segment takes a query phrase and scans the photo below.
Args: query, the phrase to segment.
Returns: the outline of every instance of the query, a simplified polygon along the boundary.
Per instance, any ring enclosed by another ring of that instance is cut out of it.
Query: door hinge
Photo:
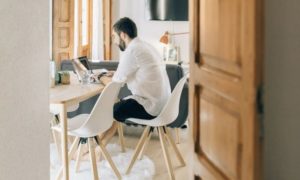
[[[259,124],[259,136],[260,140],[263,140],[264,138],[264,88],[262,83],[259,87],[258,85],[256,97],[256,103],[257,115],[259,123],[258,126]]]

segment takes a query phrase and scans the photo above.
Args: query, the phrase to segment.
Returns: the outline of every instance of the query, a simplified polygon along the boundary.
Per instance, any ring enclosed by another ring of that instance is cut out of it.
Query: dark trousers
[[[155,118],[155,116],[153,116],[147,113],[142,105],[139,104],[136,100],[132,99],[129,99],[125,100],[121,100],[114,105],[114,112],[113,114],[115,119],[120,122],[124,122],[126,119],[131,118],[145,119],[149,120]]]

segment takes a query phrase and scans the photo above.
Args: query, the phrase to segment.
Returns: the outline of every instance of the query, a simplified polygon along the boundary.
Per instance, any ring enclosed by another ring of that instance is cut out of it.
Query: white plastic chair
[[[85,119],[90,115],[88,114],[81,114],[77,116],[73,118],[72,118],[71,122],[69,119],[68,122],[68,129],[70,130],[79,128],[85,121]],[[59,116],[60,111],[60,107],[55,104],[50,104],[50,113],[56,116],[57,121]],[[79,104],[77,104],[67,107],[67,112],[71,112],[75,111],[79,108]],[[54,125],[59,125],[59,123],[54,123],[51,125],[56,126]]]
[[[61,110],[59,106],[55,104],[50,104],[49,108],[50,112],[54,117],[53,116],[51,123],[50,121],[51,127],[58,125],[59,125],[59,114]],[[61,160],[61,156],[59,144],[59,139],[57,136],[57,135],[54,130],[52,130],[52,134],[53,140],[55,144],[59,159],[60,160]],[[82,118],[78,118],[68,123],[70,129],[74,129],[80,127],[80,125],[82,125],[84,121],[81,121]],[[79,107],[79,103],[76,104],[68,107],[67,108],[67,112],[69,112],[76,111]]]
[[[102,143],[99,135],[104,133],[106,131],[111,127],[114,120],[113,115],[113,106],[116,100],[121,87],[122,83],[115,82],[111,82],[104,88],[92,110],[90,115],[88,117],[82,116],[75,117],[70,119],[70,123],[74,118],[79,118],[85,121],[78,129],[68,130],[68,135],[74,136],[76,137],[70,149],[69,154],[69,160],[71,156],[72,157],[75,152],[75,148],[79,142],[80,138],[84,138],[88,139],[89,150],[92,166],[93,178],[98,180],[98,175],[95,156],[94,147],[94,138],[96,142],[100,147],[101,151],[108,162],[112,168],[118,179],[121,179],[121,176],[118,170],[112,160],[103,143]],[[54,127],[52,128],[58,131],[62,131],[60,127]],[[57,179],[60,179],[62,172],[62,168],[58,175]]]
[[[58,107],[58,106],[54,104],[50,104],[50,108],[49,106],[50,113],[51,113],[55,115],[60,113],[60,107]],[[79,104],[77,102],[77,104],[67,107],[67,112],[70,112],[75,111],[79,108]]]
[[[149,120],[138,119],[134,118],[130,118],[126,120],[130,121],[134,123],[142,125],[147,125],[139,141],[132,158],[130,163],[125,174],[129,174],[137,158],[142,155],[143,151],[145,148],[146,142],[148,142],[155,127],[158,129],[160,141],[162,148],[165,161],[168,171],[170,179],[174,179],[174,173],[172,169],[171,159],[170,159],[166,145],[166,139],[173,148],[182,166],[185,166],[185,163],[175,143],[171,137],[169,132],[166,126],[171,123],[177,118],[179,111],[179,104],[182,90],[186,81],[186,77],[183,77],[177,84],[172,93],[166,104],[161,112],[156,118]]]

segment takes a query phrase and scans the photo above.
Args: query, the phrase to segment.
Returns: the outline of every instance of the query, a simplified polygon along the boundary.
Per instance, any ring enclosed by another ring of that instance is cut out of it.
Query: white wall
[[[265,56],[266,60],[265,65],[266,94],[265,131],[265,180],[289,180],[300,179],[300,79],[300,17],[299,11],[300,4],[300,0],[266,0],[266,43]]]
[[[0,3],[0,20],[1,24],[0,33],[0,82],[1,86],[0,91],[0,179],[11,180],[21,179],[28,180],[40,180],[49,179],[49,143],[48,100],[48,82],[49,78],[48,74],[49,52],[49,15],[50,3],[46,0],[26,0],[22,1],[16,0],[2,1]]]
[[[119,17],[128,17],[132,19],[136,23],[138,30],[138,36],[142,39],[153,45],[158,51],[162,56],[163,50],[163,45],[159,41],[160,37],[164,34],[165,31],[174,32],[172,33],[181,32],[189,32],[189,21],[150,21],[146,19],[145,0],[127,0],[125,1],[119,1]],[[189,60],[189,38],[188,34],[184,34],[186,35],[174,36],[174,43],[180,46],[181,51],[181,55],[180,59],[186,62],[190,61]]]

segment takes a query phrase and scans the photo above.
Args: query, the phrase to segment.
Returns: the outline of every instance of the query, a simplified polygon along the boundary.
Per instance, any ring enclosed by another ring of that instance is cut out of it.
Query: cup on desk
[[[60,72],[59,73],[59,77],[61,85],[62,84],[66,84],[64,85],[70,84],[70,73],[67,71],[62,71]]]

